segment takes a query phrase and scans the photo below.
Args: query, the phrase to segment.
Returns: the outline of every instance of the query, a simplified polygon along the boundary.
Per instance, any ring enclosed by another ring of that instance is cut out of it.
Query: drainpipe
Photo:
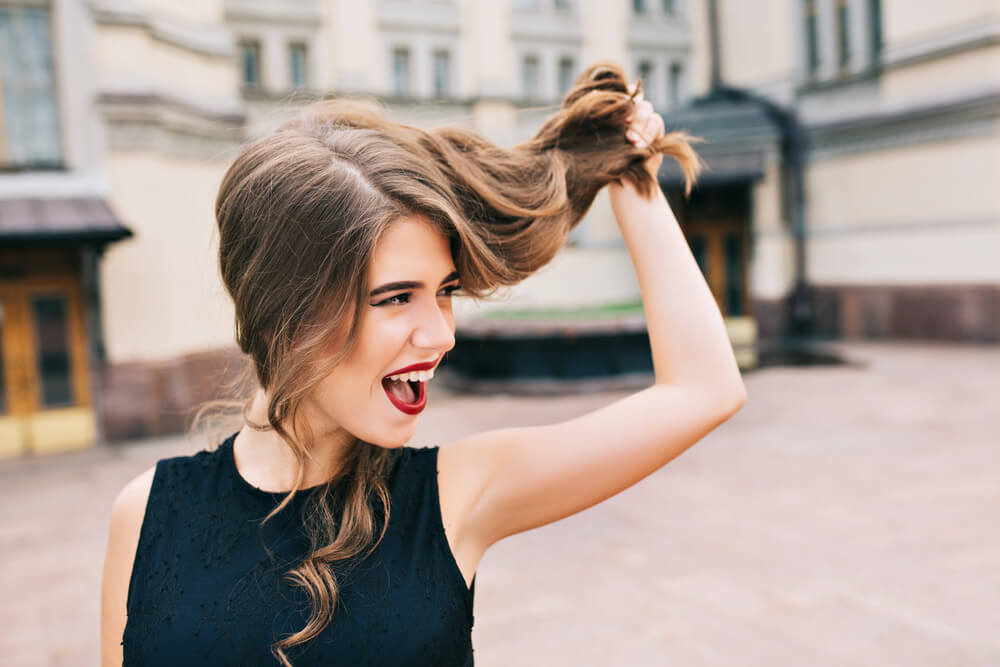
[[[708,24],[709,30],[710,84],[709,97],[713,92],[722,88],[720,45],[718,23],[717,0],[709,0],[708,7]]]
[[[791,191],[791,212],[794,244],[795,248],[795,282],[789,304],[789,333],[797,337],[805,337],[814,334],[814,314],[811,287],[806,280],[806,234],[805,211],[805,181],[804,177],[807,142],[806,132],[793,113],[788,113],[784,140],[786,157],[789,171],[788,186]]]
[[[807,146],[807,133],[797,118],[794,109],[783,108],[772,101],[749,90],[727,86],[722,80],[719,31],[718,24],[718,0],[708,0],[708,19],[710,70],[710,90],[705,98],[752,102],[759,106],[778,128],[780,136],[782,161],[787,171],[786,187],[790,190],[791,219],[795,252],[794,285],[789,301],[788,332],[795,337],[809,336],[813,333],[814,323],[811,289],[806,279],[806,258],[805,199],[804,176]]]

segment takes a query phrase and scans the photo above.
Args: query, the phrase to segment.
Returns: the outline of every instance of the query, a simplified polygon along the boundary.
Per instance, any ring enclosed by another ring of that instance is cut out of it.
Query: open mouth
[[[425,383],[418,380],[394,380],[386,377],[381,380],[383,388],[392,404],[401,411],[407,414],[416,414],[422,411],[426,404],[426,396]]]

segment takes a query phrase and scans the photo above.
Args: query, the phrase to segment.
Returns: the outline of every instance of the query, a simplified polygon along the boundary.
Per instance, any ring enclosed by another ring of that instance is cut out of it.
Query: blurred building
[[[232,313],[218,280],[213,245],[213,198],[222,174],[246,130],[235,46],[219,3],[56,0],[0,1],[0,138],[0,335],[3,353],[0,362],[0,455],[39,453],[89,445],[98,439],[178,430],[192,401],[205,397],[201,379],[232,344]]]
[[[377,99],[394,118],[420,125],[460,124],[507,146],[531,135],[585,65],[598,59],[614,59],[645,81],[648,96],[675,126],[709,139],[699,147],[710,168],[691,198],[679,197],[676,171],[666,164],[661,179],[723,312],[741,363],[752,366],[756,339],[797,334],[999,340],[1000,331],[1000,197],[991,185],[998,172],[999,13],[991,0],[963,0],[951,3],[851,0],[501,0],[0,0],[0,456],[59,450],[93,442],[179,431],[192,405],[216,395],[220,378],[239,361],[232,343],[233,311],[218,279],[213,204],[222,175],[244,141],[274,128],[304,103],[331,94]],[[638,283],[605,198],[601,197],[554,263],[513,291],[506,303],[458,305],[460,328],[506,311],[610,310],[639,302]]]
[[[705,0],[694,13],[697,99],[667,121],[710,139],[702,150],[711,168],[698,195],[677,205],[688,237],[725,312],[750,312],[763,340],[790,333],[817,336],[886,339],[915,338],[978,342],[1000,342],[1000,162],[1000,4],[996,0],[926,1],[882,0],[773,0],[749,3],[738,0]],[[736,238],[740,226],[749,234],[749,245]]]

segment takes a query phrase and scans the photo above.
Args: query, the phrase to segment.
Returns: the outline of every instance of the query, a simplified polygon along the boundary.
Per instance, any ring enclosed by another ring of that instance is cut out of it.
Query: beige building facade
[[[802,232],[797,234],[788,189],[780,178],[781,150],[752,184],[751,287],[757,325],[762,339],[799,329],[813,336],[886,339],[913,338],[995,343],[1000,341],[1000,191],[994,186],[1000,176],[1000,1],[982,0],[947,2],[888,0],[768,0],[753,3],[719,0],[699,4],[698,34],[710,35],[712,4],[714,8],[721,84],[760,98],[792,116],[802,136]],[[710,66],[699,57],[695,69],[699,95],[712,89]],[[803,309],[797,310],[791,297],[797,284],[806,285]],[[718,132],[715,144],[735,144]]]
[[[614,59],[645,80],[649,96],[671,124],[708,138],[700,148],[710,168],[692,199],[678,197],[676,175],[667,165],[661,179],[722,310],[742,365],[753,367],[757,341],[797,332],[843,336],[1000,341],[1000,196],[993,186],[999,167],[1000,15],[993,0],[928,1],[548,0],[0,0],[0,61],[4,77],[0,114],[0,457],[59,451],[96,442],[179,431],[196,403],[214,396],[240,361],[232,342],[233,310],[218,279],[213,204],[222,175],[244,141],[272,130],[305,103],[332,94],[372,99],[396,119],[421,125],[460,124],[507,146],[531,135],[584,66],[597,59]],[[494,303],[458,303],[459,327],[504,322],[505,312],[584,310],[594,315],[639,304],[639,287],[607,202],[602,196],[553,263]]]

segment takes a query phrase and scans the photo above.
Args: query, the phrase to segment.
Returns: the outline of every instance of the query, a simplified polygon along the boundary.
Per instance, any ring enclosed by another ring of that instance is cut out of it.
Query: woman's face
[[[459,284],[447,238],[421,216],[405,216],[394,222],[382,236],[377,245],[368,272],[369,296],[363,301],[358,336],[350,355],[322,381],[308,402],[319,434],[341,429],[367,442],[385,447],[403,446],[415,432],[419,413],[426,403],[426,391],[419,381],[390,381],[387,376],[416,364],[426,364],[435,369],[446,352],[453,348],[455,327],[450,294]]]

